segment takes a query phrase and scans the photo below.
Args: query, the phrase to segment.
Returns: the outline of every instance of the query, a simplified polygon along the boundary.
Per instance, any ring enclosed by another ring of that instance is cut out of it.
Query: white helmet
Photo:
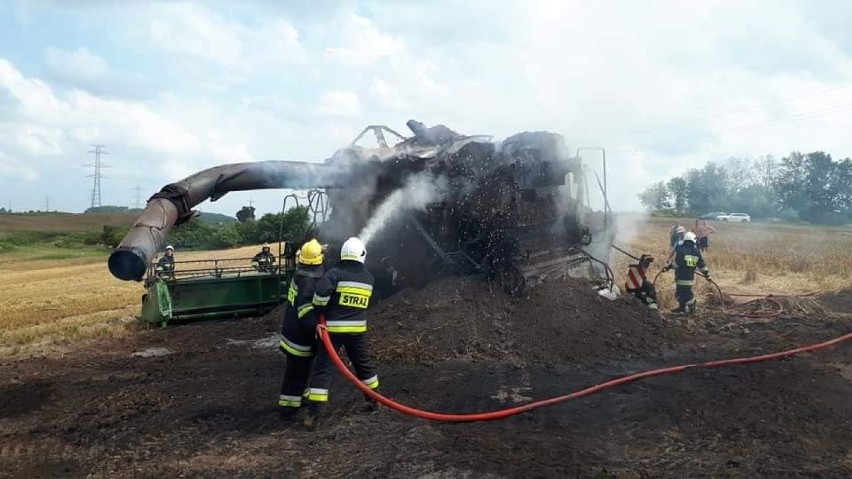
[[[170,250],[174,252],[174,247],[172,245],[168,245],[165,247],[165,251],[166,251]]]
[[[683,239],[684,242],[690,241],[694,243],[695,242],[696,242],[696,234],[690,231],[685,233]]]
[[[366,255],[366,251],[364,243],[359,238],[351,237],[342,245],[341,252],[341,260],[350,260],[364,263]]]

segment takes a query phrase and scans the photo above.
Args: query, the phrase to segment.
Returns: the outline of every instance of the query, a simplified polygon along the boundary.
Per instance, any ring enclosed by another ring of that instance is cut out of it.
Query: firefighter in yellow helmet
[[[294,416],[299,410],[315,353],[316,345],[315,331],[317,319],[312,302],[315,290],[315,284],[324,274],[323,262],[324,258],[322,247],[314,238],[303,245],[297,255],[297,266],[289,286],[279,347],[287,358],[287,363],[278,403],[283,416]]]
[[[262,247],[262,251],[255,255],[252,260],[252,264],[253,268],[260,272],[274,272],[275,256],[271,251],[270,244],[265,242]]]

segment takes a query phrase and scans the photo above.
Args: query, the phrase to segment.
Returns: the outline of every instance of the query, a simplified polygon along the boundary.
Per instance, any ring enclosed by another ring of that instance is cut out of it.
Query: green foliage
[[[302,206],[288,209],[285,213],[267,214],[257,221],[257,226],[256,239],[258,243],[278,241],[279,236],[285,240],[291,240],[301,241],[307,233],[310,226],[309,217],[307,207]]]
[[[236,223],[236,219],[230,216],[222,214],[216,213],[211,213],[203,212],[197,217],[201,221],[210,224],[218,225],[219,224],[227,225],[231,224]]]
[[[661,210],[671,208],[670,198],[670,194],[665,183],[663,182],[657,182],[649,187],[639,195],[640,202],[647,208],[653,210]]]
[[[118,206],[104,205],[106,206],[92,207],[85,210],[83,214],[116,214],[131,213],[130,208],[123,206]],[[135,211],[141,211],[140,209]]]
[[[674,208],[676,212],[683,212],[686,206],[687,194],[689,185],[685,179],[681,177],[675,177],[670,180],[666,186],[674,202]]]
[[[211,238],[210,246],[217,248],[230,248],[244,244],[243,240],[234,223],[230,225],[224,225],[217,227]]]
[[[754,161],[741,158],[731,158],[722,165],[711,162],[702,168],[689,170],[686,174],[668,181],[655,183],[639,195],[643,205],[654,211],[664,211],[674,207],[674,211],[697,216],[712,211],[744,212],[756,219],[780,219],[786,221],[805,221],[821,224],[846,224],[852,222],[852,160],[834,161],[827,153],[817,152],[806,154],[794,152],[779,162],[769,155]]]

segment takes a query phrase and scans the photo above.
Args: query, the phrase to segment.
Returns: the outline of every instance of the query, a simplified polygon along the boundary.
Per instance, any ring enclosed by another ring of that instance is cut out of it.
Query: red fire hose
[[[371,398],[392,409],[412,416],[431,420],[449,422],[470,422],[496,420],[516,415],[542,407],[548,406],[594,394],[603,390],[645,378],[683,372],[688,369],[701,368],[711,368],[735,364],[745,364],[771,360],[826,348],[847,340],[852,339],[852,332],[824,342],[785,351],[757,356],[729,359],[682,365],[646,371],[620,377],[568,394],[509,408],[489,412],[468,414],[453,414],[424,411],[398,403],[372,390],[360,381],[347,367],[339,356],[332,343],[325,326],[325,318],[321,316],[317,331],[322,342],[332,361],[345,378]]]

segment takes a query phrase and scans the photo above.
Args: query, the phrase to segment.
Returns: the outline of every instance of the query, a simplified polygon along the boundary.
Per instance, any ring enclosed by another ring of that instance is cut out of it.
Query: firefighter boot
[[[303,423],[304,427],[309,431],[316,431],[319,426],[321,415],[321,407],[315,404],[311,404],[308,408],[308,410],[304,418]]]
[[[694,313],[697,309],[697,299],[693,298],[693,299],[686,303],[685,306],[685,312],[688,314]]]
[[[679,303],[679,304],[678,308],[671,310],[672,313],[685,313],[686,311],[686,305],[683,303]]]
[[[366,403],[365,411],[369,412],[373,412],[378,411],[379,407],[379,405],[378,401],[377,401],[366,394],[364,394],[364,398]],[[377,390],[374,391],[378,392]]]

